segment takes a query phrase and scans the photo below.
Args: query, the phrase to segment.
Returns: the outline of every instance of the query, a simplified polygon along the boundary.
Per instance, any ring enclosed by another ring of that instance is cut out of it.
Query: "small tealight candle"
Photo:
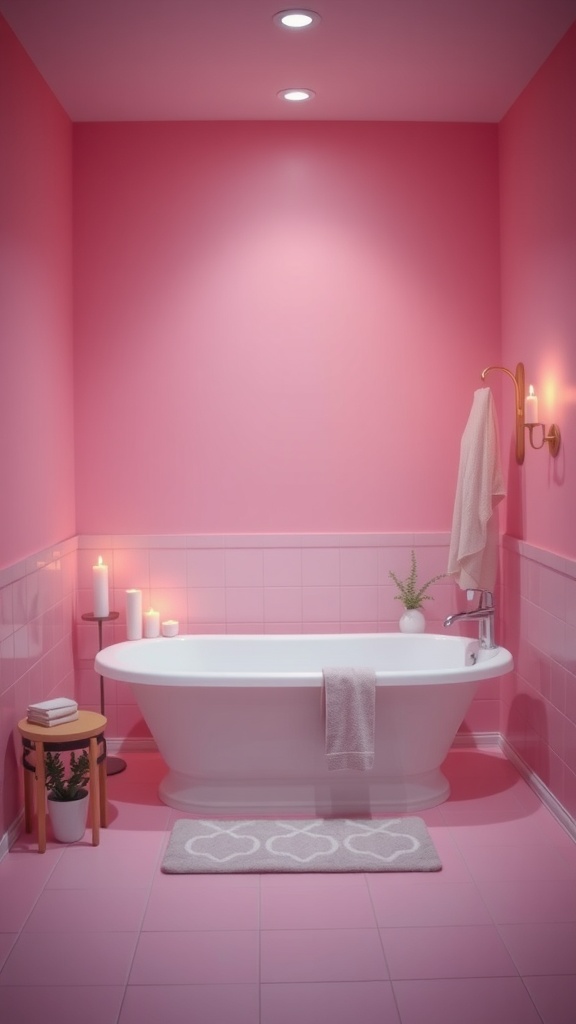
[[[176,620],[166,620],[162,622],[161,627],[162,635],[165,637],[172,637],[178,635],[179,626],[179,622]]]
[[[524,418],[526,424],[535,424],[539,422],[538,417],[538,399],[534,392],[534,388],[531,384],[529,387],[529,393],[525,400],[525,413]]]
[[[160,613],[152,609],[144,613],[144,636],[147,638],[154,638],[160,636]]]
[[[108,572],[108,567],[104,564],[101,555],[98,559],[98,564],[92,567],[93,577],[93,613],[96,618],[106,618],[109,614]]]

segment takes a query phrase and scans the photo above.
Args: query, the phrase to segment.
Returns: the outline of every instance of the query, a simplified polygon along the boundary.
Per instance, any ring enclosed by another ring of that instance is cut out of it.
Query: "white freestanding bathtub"
[[[160,787],[160,797],[167,805],[196,815],[241,818],[276,816],[364,816],[421,810],[447,800],[450,785],[440,769],[481,680],[504,674],[512,668],[512,657],[506,649],[482,650],[477,640],[446,635],[385,633],[318,635],[193,635],[123,642],[104,649],[96,656],[95,670],[106,677],[131,683],[138,705],[169,770]],[[321,701],[323,667],[370,667],[376,671],[375,765],[371,771],[328,771],[325,756],[325,727]]]

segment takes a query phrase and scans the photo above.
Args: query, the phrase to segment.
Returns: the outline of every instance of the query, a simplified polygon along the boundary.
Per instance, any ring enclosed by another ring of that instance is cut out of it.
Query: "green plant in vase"
[[[45,783],[48,794],[48,806],[54,837],[57,841],[67,843],[79,841],[85,833],[88,802],[88,788],[90,763],[88,753],[84,750],[78,756],[71,752],[67,770],[59,752],[46,751],[45,756]]]
[[[436,582],[445,577],[444,573],[436,575],[423,584],[419,585],[417,563],[415,552],[411,550],[411,569],[406,579],[402,580],[391,569],[388,573],[399,591],[393,598],[402,602],[408,615],[402,615],[400,622],[401,630],[407,632],[424,632],[425,624],[424,615],[421,611],[424,601],[433,600],[433,596],[427,593],[428,589]]]
[[[58,801],[72,801],[80,799],[86,795],[86,789],[89,779],[89,760],[88,753],[84,750],[77,757],[74,751],[71,752],[69,763],[69,771],[67,776],[65,766],[59,753],[45,752],[45,772],[46,786],[51,800]]]

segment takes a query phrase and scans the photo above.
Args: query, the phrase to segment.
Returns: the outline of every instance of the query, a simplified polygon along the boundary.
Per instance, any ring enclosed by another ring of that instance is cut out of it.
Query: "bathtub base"
[[[439,768],[416,775],[395,779],[360,777],[323,780],[271,780],[264,782],[253,780],[228,781],[216,780],[194,781],[188,776],[171,770],[159,786],[159,798],[168,806],[199,817],[240,819],[289,817],[364,817],[420,811],[437,805],[448,799],[451,790],[448,781]]]

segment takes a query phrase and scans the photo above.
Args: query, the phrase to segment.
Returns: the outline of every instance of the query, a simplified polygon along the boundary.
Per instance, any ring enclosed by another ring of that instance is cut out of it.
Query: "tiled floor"
[[[84,841],[66,848],[51,842],[44,856],[37,853],[33,839],[23,836],[0,864],[0,1019],[3,1024],[62,1024],[75,1018],[86,1024],[316,1024],[543,1024],[573,1024],[576,1020],[576,845],[498,751],[452,751],[445,766],[453,787],[450,801],[423,814],[444,864],[440,873],[411,874],[163,876],[160,865],[172,823],[183,815],[160,804],[155,789],[163,771],[158,755],[129,755],[127,772],[110,778],[111,820],[98,848],[91,847],[89,830]]]

